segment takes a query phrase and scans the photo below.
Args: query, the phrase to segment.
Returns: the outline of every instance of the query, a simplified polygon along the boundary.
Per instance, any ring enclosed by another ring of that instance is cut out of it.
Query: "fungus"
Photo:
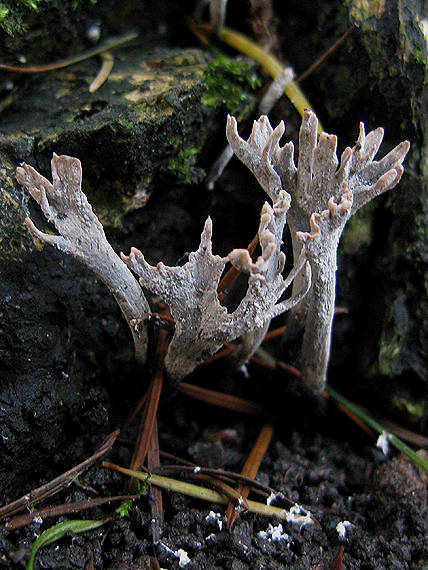
[[[143,321],[150,309],[142,290],[130,269],[139,276],[141,285],[157,295],[168,304],[175,322],[175,330],[165,361],[166,370],[171,378],[179,380],[191,372],[199,363],[213,355],[225,343],[246,335],[241,348],[241,358],[245,360],[254,352],[263,339],[265,329],[272,318],[290,309],[305,296],[310,287],[310,269],[303,247],[294,267],[286,279],[281,276],[286,256],[281,252],[282,236],[291,197],[285,192],[279,192],[272,206],[267,203],[263,206],[260,219],[259,236],[262,252],[256,262],[252,261],[247,250],[235,249],[225,257],[212,254],[212,223],[209,217],[205,223],[198,250],[189,254],[189,260],[184,266],[168,267],[161,263],[154,267],[147,263],[139,249],[132,248],[129,256],[121,255],[122,261],[113,250],[107,240],[102,226],[81,189],[82,171],[80,161],[75,158],[54,155],[51,163],[53,184],[28,165],[21,165],[17,170],[17,181],[27,188],[39,205],[47,219],[54,224],[60,235],[52,235],[39,231],[29,217],[25,224],[35,237],[73,256],[89,267],[110,289],[122,310],[133,333],[137,356],[143,362],[146,355],[146,327],[134,325]],[[221,274],[228,262],[249,275],[247,291],[237,308],[231,313],[219,302],[217,289]],[[280,301],[281,296],[299,273],[304,273],[301,289],[289,299]]]
[[[53,235],[40,231],[28,216],[24,222],[34,237],[74,257],[91,269],[108,288],[117,301],[131,329],[134,341],[136,357],[139,362],[145,362],[147,347],[147,332],[145,328],[135,327],[133,323],[142,319],[150,309],[143,292],[136,279],[114,251],[108,242],[102,225],[93,210],[81,188],[82,170],[80,161],[76,158],[54,154],[51,163],[53,184],[28,165],[24,164],[17,168],[16,175],[18,182],[27,189],[39,205],[48,221],[53,223],[60,235]]]
[[[259,236],[262,253],[254,263],[245,249],[235,249],[225,257],[212,254],[212,222],[210,218],[206,220],[199,247],[196,251],[189,254],[189,261],[181,267],[167,267],[161,262],[155,267],[149,264],[138,249],[132,248],[129,256],[122,255],[122,259],[140,278],[141,285],[149,289],[169,305],[175,324],[175,330],[165,361],[165,366],[170,377],[179,380],[194,370],[199,363],[213,355],[225,343],[244,337],[240,351],[240,357],[244,362],[257,349],[272,318],[288,310],[300,301],[310,288],[310,268],[303,248],[296,264],[285,280],[282,276],[286,256],[280,251],[282,233],[289,204],[289,196],[283,192],[273,206],[265,203],[260,217]],[[231,262],[239,270],[249,274],[247,291],[237,308],[231,313],[220,303],[217,292],[219,280],[227,262]],[[299,272],[305,273],[303,287],[289,299],[277,302]]]
[[[402,163],[409,149],[408,141],[401,143],[379,161],[373,161],[383,137],[383,129],[379,128],[366,135],[362,122],[356,146],[342,152],[340,164],[336,155],[337,137],[323,132],[317,137],[318,121],[313,111],[305,111],[300,131],[298,165],[294,164],[294,148],[291,141],[281,148],[279,142],[284,132],[283,121],[273,130],[266,115],[255,121],[247,142],[238,135],[236,120],[229,115],[226,130],[227,138],[235,154],[253,173],[271,200],[262,206],[258,234],[262,252],[254,262],[246,249],[235,249],[224,257],[212,254],[212,223],[210,217],[206,220],[198,249],[190,254],[188,262],[178,267],[167,267],[161,262],[155,267],[149,264],[138,249],[132,247],[129,255],[117,256],[106,239],[103,228],[81,189],[81,162],[75,158],[54,155],[52,162],[53,185],[27,164],[17,168],[17,178],[39,204],[47,219],[53,223],[60,235],[55,236],[39,231],[29,217],[25,223],[35,237],[75,257],[88,266],[108,286],[121,308],[133,333],[137,359],[145,361],[147,344],[146,327],[134,325],[143,321],[150,309],[142,290],[130,269],[137,274],[141,285],[157,295],[168,304],[175,322],[175,330],[165,360],[167,373],[177,381],[193,371],[198,364],[211,356],[225,343],[240,339],[237,362],[244,363],[260,345],[271,319],[291,309],[286,335],[292,339],[303,337],[300,360],[303,384],[314,394],[321,394],[325,386],[335,302],[337,251],[339,240],[347,221],[360,207],[397,184],[403,173]],[[222,273],[228,262],[249,275],[247,290],[235,311],[230,312],[221,304],[216,290]],[[293,245],[294,267],[286,279],[282,277],[286,257],[281,250],[283,230],[288,221]],[[293,290],[290,299],[281,300],[282,295],[292,282]]]
[[[298,259],[304,246],[312,269],[312,288],[302,303],[293,307],[289,315],[286,334],[289,341],[298,338],[303,334],[300,362],[303,383],[313,394],[321,394],[324,388],[330,351],[331,334],[335,303],[337,256],[339,240],[347,221],[357,210],[375,197],[394,187],[399,181],[404,170],[402,164],[410,146],[408,141],[403,141],[378,162],[373,160],[383,139],[383,129],[379,128],[366,134],[361,122],[357,144],[352,148],[347,147],[341,156],[340,165],[336,153],[337,137],[323,132],[317,138],[318,120],[313,111],[304,111],[299,137],[299,153],[297,167],[294,162],[294,147],[292,141],[282,147],[278,144],[285,130],[283,121],[273,130],[266,116],[261,116],[254,124],[250,137],[245,141],[238,134],[236,120],[228,116],[227,135],[229,143],[236,155],[251,171],[267,194],[274,201],[283,188],[290,194],[291,200],[287,221],[291,232],[294,259]],[[293,293],[303,287],[299,275],[293,282]]]

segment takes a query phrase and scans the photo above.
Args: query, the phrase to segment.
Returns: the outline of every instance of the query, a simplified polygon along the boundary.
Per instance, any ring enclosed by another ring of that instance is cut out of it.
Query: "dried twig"
[[[134,33],[130,33],[119,37],[111,39],[101,45],[81,53],[77,55],[48,64],[44,64],[28,66],[14,66],[0,63],[0,70],[23,73],[37,73],[55,70],[70,66],[81,62],[118,47],[137,38],[138,34]]]
[[[78,465],[42,486],[31,491],[22,497],[0,508],[0,518],[4,518],[12,515],[30,507],[42,500],[54,494],[71,483],[79,474],[88,468],[107,452],[113,445],[119,433],[119,429],[108,436],[97,451],[90,457]]]
[[[136,499],[140,497],[139,495],[121,495],[123,496],[105,497],[98,498],[71,503],[67,503],[50,507],[48,507],[15,517],[9,521],[5,522],[4,527],[8,530],[15,530],[29,524],[35,520],[39,520],[64,515],[89,509],[116,501],[122,501],[130,499]]]

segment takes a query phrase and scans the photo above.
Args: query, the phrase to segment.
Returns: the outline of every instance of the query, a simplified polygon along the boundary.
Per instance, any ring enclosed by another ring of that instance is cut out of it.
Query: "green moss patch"
[[[208,65],[205,74],[205,81],[207,86],[207,90],[203,98],[203,103],[209,106],[215,106],[222,104],[226,107],[229,112],[234,114],[242,110],[242,107],[246,104],[248,96],[247,94],[248,90],[253,91],[261,85],[260,79],[254,71],[254,67],[245,61],[232,60],[221,53]]]

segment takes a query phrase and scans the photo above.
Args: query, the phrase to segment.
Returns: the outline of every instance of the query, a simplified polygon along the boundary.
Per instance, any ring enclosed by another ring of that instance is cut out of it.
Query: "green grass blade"
[[[352,402],[348,400],[331,387],[327,385],[326,390],[329,395],[335,400],[347,408],[370,427],[380,434],[385,433],[387,434],[388,441],[396,448],[412,460],[417,466],[422,468],[428,474],[428,462],[416,453],[399,438],[390,432],[378,422],[371,417],[367,412]]]
[[[104,524],[106,520],[72,520],[59,523],[43,532],[33,544],[30,559],[25,570],[33,570],[34,560],[37,553],[40,548],[60,539],[68,532],[79,533],[94,529]]]

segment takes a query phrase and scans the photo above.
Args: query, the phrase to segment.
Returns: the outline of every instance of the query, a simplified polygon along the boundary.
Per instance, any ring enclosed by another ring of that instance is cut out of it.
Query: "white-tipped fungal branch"
[[[157,295],[168,304],[175,322],[175,330],[165,361],[166,370],[172,378],[179,380],[194,370],[197,365],[211,356],[225,343],[241,339],[238,361],[244,363],[260,344],[272,318],[291,309],[287,331],[289,338],[303,336],[300,361],[303,382],[312,393],[320,394],[325,387],[335,302],[337,255],[339,240],[347,221],[360,207],[397,184],[403,173],[402,163],[409,149],[408,141],[401,143],[379,161],[373,161],[383,139],[383,129],[379,128],[366,135],[362,122],[356,146],[344,150],[339,163],[336,153],[337,137],[325,133],[317,134],[318,122],[314,112],[305,111],[299,137],[299,154],[297,166],[294,161],[294,148],[291,142],[282,147],[278,144],[285,130],[283,121],[273,130],[266,115],[255,121],[247,142],[238,135],[236,120],[228,116],[226,132],[229,143],[236,155],[253,173],[271,200],[262,207],[258,233],[262,253],[254,262],[246,249],[237,249],[222,257],[212,254],[212,223],[210,217],[206,221],[198,250],[190,254],[188,262],[178,267],[167,267],[161,262],[155,267],[149,264],[138,249],[132,248],[129,256],[117,256],[106,239],[103,228],[81,189],[81,162],[75,158],[54,155],[52,162],[53,184],[26,164],[17,169],[17,178],[39,204],[47,219],[54,224],[60,235],[43,234],[28,217],[25,223],[35,237],[75,257],[88,266],[107,285],[119,304],[133,333],[137,358],[142,362],[146,359],[147,339],[146,326],[139,324],[150,310],[141,288],[129,269],[138,275],[141,285]],[[220,303],[217,291],[221,275],[228,262],[249,276],[246,294],[234,311],[230,312]],[[294,267],[286,279],[282,277],[286,257],[281,250],[283,230],[288,221],[293,244]],[[281,301],[282,295],[293,282],[292,297]]]
[[[191,372],[201,362],[213,355],[223,344],[247,335],[241,346],[241,359],[246,360],[256,349],[262,340],[264,331],[272,318],[290,309],[304,297],[310,288],[310,267],[303,247],[294,268],[285,280],[281,274],[284,268],[285,256],[281,251],[282,235],[291,198],[286,192],[278,192],[273,207],[266,203],[263,207],[260,220],[259,236],[262,252],[259,258],[253,263],[247,250],[236,249],[224,258],[212,254],[212,223],[210,217],[206,221],[198,250],[189,255],[189,260],[184,266],[168,267],[161,263],[154,267],[147,263],[139,250],[132,248],[129,256],[117,256],[107,241],[102,226],[81,189],[82,174],[80,161],[74,158],[54,155],[52,162],[53,184],[28,165],[23,165],[17,169],[17,181],[26,187],[40,206],[47,219],[54,224],[60,235],[47,234],[37,229],[31,219],[26,218],[26,225],[35,237],[77,258],[91,269],[106,284],[117,300],[133,332],[137,357],[143,362],[146,355],[146,329],[144,319],[150,309],[142,290],[128,267],[139,276],[141,285],[157,295],[168,304],[175,322],[175,330],[165,361],[166,370],[172,379],[179,380]],[[228,262],[249,274],[247,292],[234,312],[230,313],[219,301],[217,290],[221,275]],[[299,273],[304,273],[301,289],[289,299],[281,301],[281,296]]]
[[[284,267],[285,257],[280,250],[281,241],[276,238],[277,228],[283,228],[289,203],[289,196],[285,193],[272,207],[265,203],[262,210],[259,231],[262,253],[256,261],[252,261],[247,250],[235,249],[225,257],[212,254],[212,223],[210,217],[206,220],[198,250],[189,254],[189,261],[181,267],[168,267],[159,262],[156,267],[149,265],[140,251],[132,247],[129,257],[122,254],[122,259],[140,278],[140,284],[158,295],[168,304],[175,322],[175,330],[165,361],[165,366],[170,377],[179,380],[194,370],[197,365],[211,356],[226,342],[230,342],[248,334],[252,335],[252,342],[247,340],[243,343],[241,358],[245,360],[256,350],[263,338],[259,331],[264,330],[272,318],[288,310],[302,299],[310,287],[310,268],[303,249],[298,261],[288,277],[284,280],[281,274]],[[247,292],[236,309],[230,313],[219,301],[217,290],[221,275],[227,262],[231,262],[239,270],[249,274]],[[279,299],[298,273],[304,271],[305,275],[303,288],[291,298],[278,303]]]
[[[134,276],[111,247],[106,238],[103,227],[81,189],[82,170],[80,161],[76,158],[54,154],[51,163],[53,184],[28,165],[24,164],[17,168],[16,175],[18,182],[27,189],[41,208],[47,220],[55,226],[59,235],[48,234],[38,230],[31,219],[27,216],[25,223],[32,234],[41,241],[57,248],[71,255],[90,268],[107,287],[114,296],[122,311],[132,331],[136,357],[139,362],[145,362],[147,347],[147,332],[145,328],[132,326],[134,322],[139,320],[151,310],[142,290]]]
[[[337,249],[341,234],[349,218],[361,207],[375,197],[394,187],[399,181],[403,172],[402,163],[409,149],[409,141],[403,141],[378,162],[373,160],[383,139],[383,129],[379,128],[366,135],[362,122],[356,146],[346,148],[341,157],[340,165],[336,154],[337,137],[324,133],[317,135],[318,121],[313,111],[304,111],[299,138],[299,154],[297,166],[294,161],[294,147],[292,141],[281,147],[278,142],[285,131],[283,121],[273,130],[266,115],[254,122],[252,132],[247,142],[239,136],[235,119],[229,116],[227,124],[227,138],[236,155],[252,172],[271,199],[275,200],[282,188],[292,197],[287,219],[293,243],[293,255],[298,259],[304,243],[312,270],[312,288],[302,303],[294,307],[289,314],[286,334],[289,339],[298,336],[304,328],[300,364],[303,382],[312,393],[320,394],[325,387],[335,301],[337,258]],[[301,290],[302,284],[298,275],[293,284],[293,289]]]

